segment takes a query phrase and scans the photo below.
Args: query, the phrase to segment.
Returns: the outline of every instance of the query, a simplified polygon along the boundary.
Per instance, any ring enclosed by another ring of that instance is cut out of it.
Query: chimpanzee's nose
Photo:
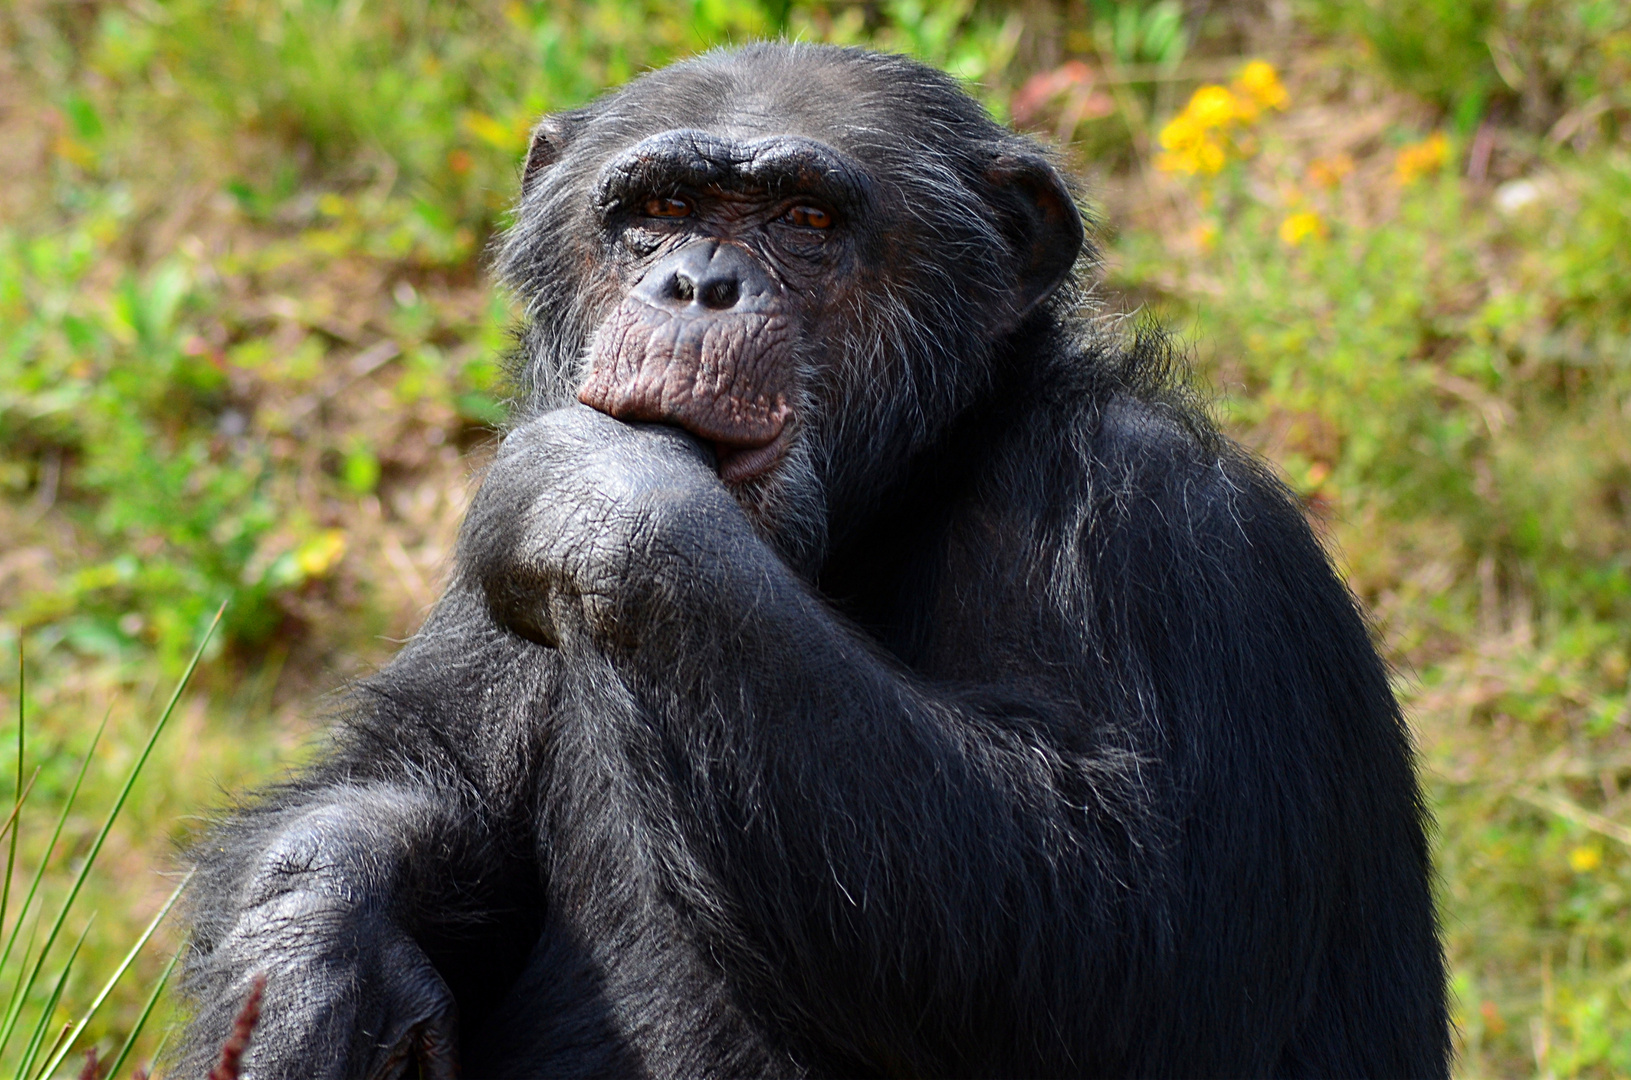
[[[733,307],[740,294],[740,285],[734,275],[719,273],[717,267],[709,266],[701,274],[694,277],[688,269],[677,269],[668,284],[669,294],[680,302],[696,301],[709,308],[719,310]]]
[[[727,311],[748,312],[762,309],[775,292],[775,285],[759,262],[739,246],[708,240],[690,244],[666,257],[650,270],[634,291],[635,295],[658,307],[671,308],[696,306],[709,311],[723,312]]]

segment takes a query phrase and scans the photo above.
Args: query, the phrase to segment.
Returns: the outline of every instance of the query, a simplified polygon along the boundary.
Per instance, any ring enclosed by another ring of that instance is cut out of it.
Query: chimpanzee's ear
[[[1020,318],[1049,296],[1069,274],[1083,246],[1085,233],[1081,215],[1067,185],[1052,165],[1039,156],[1004,154],[995,159],[985,174],[993,189],[993,204],[1002,219],[1001,226],[1019,260],[1017,283],[1016,309]]]
[[[521,189],[524,196],[529,191],[539,176],[557,161],[570,141],[571,122],[568,116],[556,114],[543,117],[533,129],[529,149],[521,177]]]

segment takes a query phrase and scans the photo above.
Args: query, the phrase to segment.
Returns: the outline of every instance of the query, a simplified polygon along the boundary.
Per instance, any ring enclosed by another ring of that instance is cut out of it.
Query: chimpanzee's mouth
[[[716,456],[718,476],[727,485],[737,485],[767,473],[785,456],[790,446],[793,424],[789,422],[782,424],[776,436],[767,443],[746,446],[717,441],[713,444]]]
[[[785,316],[751,311],[699,315],[662,309],[636,297],[627,299],[597,331],[591,350],[588,374],[578,396],[581,402],[623,421],[672,424],[715,448],[720,478],[729,485],[738,485],[768,472],[784,457],[793,438],[791,408],[787,400],[792,332]]]

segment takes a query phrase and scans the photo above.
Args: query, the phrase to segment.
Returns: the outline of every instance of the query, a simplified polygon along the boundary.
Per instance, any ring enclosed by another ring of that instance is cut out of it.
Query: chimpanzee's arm
[[[460,543],[462,571],[484,582],[499,621],[559,651],[582,693],[599,699],[576,715],[592,722],[560,731],[561,775],[602,775],[620,807],[612,823],[641,822],[658,892],[677,898],[692,927],[747,1000],[785,1001],[863,1063],[882,1053],[923,1067],[914,1047],[926,1033],[901,1026],[920,1016],[932,1025],[962,1015],[986,986],[993,1000],[1047,998],[1047,973],[1016,970],[1044,962],[1035,945],[1076,939],[1062,921],[1135,903],[1163,874],[1145,821],[1117,813],[1118,791],[1093,791],[1092,767],[1066,756],[1046,731],[1058,721],[1046,685],[1019,693],[983,692],[972,670],[964,694],[933,687],[908,672],[830,610],[755,533],[694,440],[673,428],[631,427],[580,406],[538,418],[509,437],[472,508]],[[557,815],[557,829],[595,829],[600,820]]]
[[[1183,461],[1165,461],[1135,432],[1121,490],[1102,492],[1107,517],[1154,524],[1106,545],[1091,535],[1087,505],[1064,515],[1055,550],[982,554],[1017,562],[970,573],[969,601],[995,600],[992,635],[960,676],[930,684],[905,669],[829,609],[755,534],[693,440],[672,429],[631,427],[579,407],[543,416],[509,438],[469,516],[460,560],[484,584],[499,621],[558,649],[585,693],[602,695],[592,723],[560,735],[579,775],[602,772],[630,814],[645,822],[649,861],[713,955],[753,1000],[782,1001],[860,1059],[913,1061],[915,1045],[956,1045],[958,1023],[1030,1041],[1058,1008],[1103,1008],[1083,988],[1162,978],[1159,958],[1141,973],[1097,943],[1137,941],[1148,956],[1171,957],[1178,883],[1214,872],[1177,866],[1178,790],[1191,775],[1221,776],[1227,790],[1207,823],[1243,881],[1284,870],[1279,818],[1324,815],[1334,798],[1312,756],[1332,752],[1325,720],[1352,715],[1356,748],[1397,721],[1363,628],[1294,509],[1249,471],[1209,482]],[[1003,633],[1029,619],[1078,619],[1064,637],[1081,655],[1022,655],[1002,673]],[[1240,982],[1296,977],[1309,960],[1263,946]],[[1290,895],[1219,882],[1223,902],[1290,903]],[[1072,1048],[1031,1045],[1010,1059],[1069,1065]],[[1407,769],[1401,736],[1366,768]],[[1238,508],[1206,505],[1241,482]],[[1191,794],[1191,812],[1213,813],[1209,791]],[[1027,574],[1045,583],[1025,595]]]
[[[538,913],[531,740],[547,703],[548,670],[555,658],[498,631],[467,588],[457,582],[421,633],[386,670],[363,685],[337,727],[336,744],[319,764],[245,808],[195,848],[196,874],[190,893],[195,923],[187,967],[187,991],[198,1007],[175,1075],[202,1076],[209,1068],[255,975],[268,979],[248,1061],[254,1077],[394,1076],[418,1059],[426,1076],[452,1076],[460,1017],[455,1005],[502,992],[505,964],[519,965],[531,943]],[[495,696],[483,676],[505,688]]]

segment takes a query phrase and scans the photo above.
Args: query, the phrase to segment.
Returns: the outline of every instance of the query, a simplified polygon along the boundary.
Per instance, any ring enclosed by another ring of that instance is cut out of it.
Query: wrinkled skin
[[[247,1077],[1308,1076],[1447,1076],[1450,1044],[1422,811],[1406,730],[1359,612],[1288,494],[1175,387],[1159,344],[1108,337],[1069,278],[1084,235],[1067,187],[1039,149],[994,124],[947,79],[898,57],[769,44],[677,65],[538,127],[498,269],[529,312],[516,359],[518,414],[463,524],[451,584],[424,627],[383,672],[357,687],[317,762],[221,821],[197,848],[187,986],[196,1009],[172,1076],[204,1076],[256,974],[267,979]]]
[[[764,546],[718,476],[713,454],[675,427],[625,424],[580,404],[547,413],[511,434],[469,515],[460,561],[478,575],[496,620],[526,638],[553,647],[603,649],[636,648],[655,616],[652,595],[706,587],[703,577],[722,554],[738,567],[756,559],[769,574],[779,563]]]

